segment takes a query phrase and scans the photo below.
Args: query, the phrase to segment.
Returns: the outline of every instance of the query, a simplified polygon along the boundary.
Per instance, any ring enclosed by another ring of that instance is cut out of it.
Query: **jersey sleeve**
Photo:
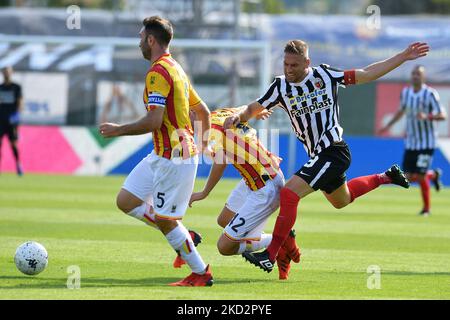
[[[22,97],[22,88],[19,84],[17,87],[17,94],[16,92],[17,96],[16,97],[17,99],[21,99]]]
[[[193,107],[201,103],[202,101],[202,100],[191,84],[189,84],[189,106],[192,107]]]
[[[215,162],[219,164],[227,163],[226,162],[226,151],[224,147],[225,139],[226,139],[224,134],[220,131],[215,129],[212,129],[210,133],[209,141],[209,145],[213,153],[214,161]]]
[[[328,75],[332,80],[334,82],[338,85],[344,87],[348,85],[352,85],[356,84],[356,74],[355,70],[342,70],[337,68],[329,67],[331,66],[324,64],[319,65],[325,70]]]
[[[432,90],[430,95],[431,113],[434,114],[438,114],[442,112],[442,106],[441,108],[440,98],[438,93],[436,90]]]
[[[278,105],[280,101],[279,87],[280,79],[276,78],[271,84],[267,91],[259,98],[257,100],[258,103],[268,110],[269,110]]]
[[[147,74],[146,81],[146,86],[148,95],[147,100],[147,111],[155,107],[165,107],[167,98],[171,89],[170,76],[165,69],[161,68],[154,68]]]
[[[401,92],[400,97],[400,110],[402,110],[402,111],[406,110],[407,101],[406,96],[406,90],[408,89],[404,88]]]

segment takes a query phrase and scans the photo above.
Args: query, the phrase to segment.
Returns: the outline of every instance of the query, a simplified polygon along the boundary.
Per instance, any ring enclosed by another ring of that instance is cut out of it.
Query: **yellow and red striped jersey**
[[[269,179],[275,178],[278,173],[281,158],[273,154],[264,147],[259,140],[256,134],[256,130],[249,126],[248,123],[241,123],[233,129],[224,130],[223,125],[226,118],[238,112],[239,108],[222,108],[211,113],[211,132],[209,136],[209,143],[214,154],[214,161],[230,163],[236,168],[244,179],[248,187],[253,191],[261,189]]]
[[[153,132],[154,148],[157,155],[169,159],[176,157],[180,157],[186,159],[198,153],[194,139],[193,131],[189,116],[189,112],[190,108],[201,103],[201,99],[193,88],[187,76],[181,66],[174,60],[170,54],[165,54],[155,61],[147,73],[143,98],[147,112],[157,107],[161,107],[165,108],[161,127]]]

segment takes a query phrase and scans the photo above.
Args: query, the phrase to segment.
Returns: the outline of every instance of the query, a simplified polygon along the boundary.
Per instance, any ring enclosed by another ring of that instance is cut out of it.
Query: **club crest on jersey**
[[[315,88],[320,89],[322,89],[324,84],[323,83],[322,79],[318,78],[315,78],[314,80],[314,84]]]

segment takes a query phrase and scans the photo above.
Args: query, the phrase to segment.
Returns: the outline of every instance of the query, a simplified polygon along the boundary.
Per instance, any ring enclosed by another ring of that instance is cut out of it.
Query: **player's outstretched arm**
[[[388,59],[378,62],[372,64],[362,69],[355,70],[355,74],[356,84],[361,84],[370,82],[375,80],[381,77],[400,66],[400,65],[409,60],[414,60],[423,57],[427,55],[430,49],[427,43],[416,42],[408,46],[404,51],[403,51]]]
[[[211,171],[207,180],[206,184],[204,188],[201,192],[193,193],[191,196],[189,203],[189,207],[192,207],[193,202],[198,201],[205,199],[214,188],[220,180],[227,165],[226,163],[216,163],[214,162],[212,166]]]
[[[226,130],[231,128],[235,126],[241,122],[246,122],[255,117],[265,109],[261,104],[256,101],[246,106],[244,106],[240,112],[227,118],[224,123],[224,129]]]
[[[394,116],[384,127],[379,130],[379,134],[382,134],[388,131],[394,124],[400,120],[405,113],[405,111],[403,110],[399,110]]]
[[[127,124],[120,125],[113,123],[102,123],[99,128],[100,133],[103,137],[108,138],[120,136],[131,135],[139,135],[148,133],[160,128],[163,121],[164,108],[160,107],[157,107],[150,111],[144,116],[138,120],[134,122]]]

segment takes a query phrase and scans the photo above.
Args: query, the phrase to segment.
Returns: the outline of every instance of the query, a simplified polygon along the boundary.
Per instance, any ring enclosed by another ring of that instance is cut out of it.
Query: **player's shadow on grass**
[[[134,279],[93,278],[85,278],[81,277],[81,288],[103,288],[107,287],[111,288],[116,287],[152,287],[156,286],[161,287],[180,280],[180,278],[165,278],[161,277]],[[4,290],[13,289],[51,289],[66,288],[67,284],[67,278],[50,278],[38,277],[16,276],[0,276],[0,280],[6,280],[21,281],[21,284],[5,285],[0,284],[0,289]],[[226,278],[222,279],[215,279],[215,284],[235,284],[256,283],[273,282],[275,279],[229,279]]]

